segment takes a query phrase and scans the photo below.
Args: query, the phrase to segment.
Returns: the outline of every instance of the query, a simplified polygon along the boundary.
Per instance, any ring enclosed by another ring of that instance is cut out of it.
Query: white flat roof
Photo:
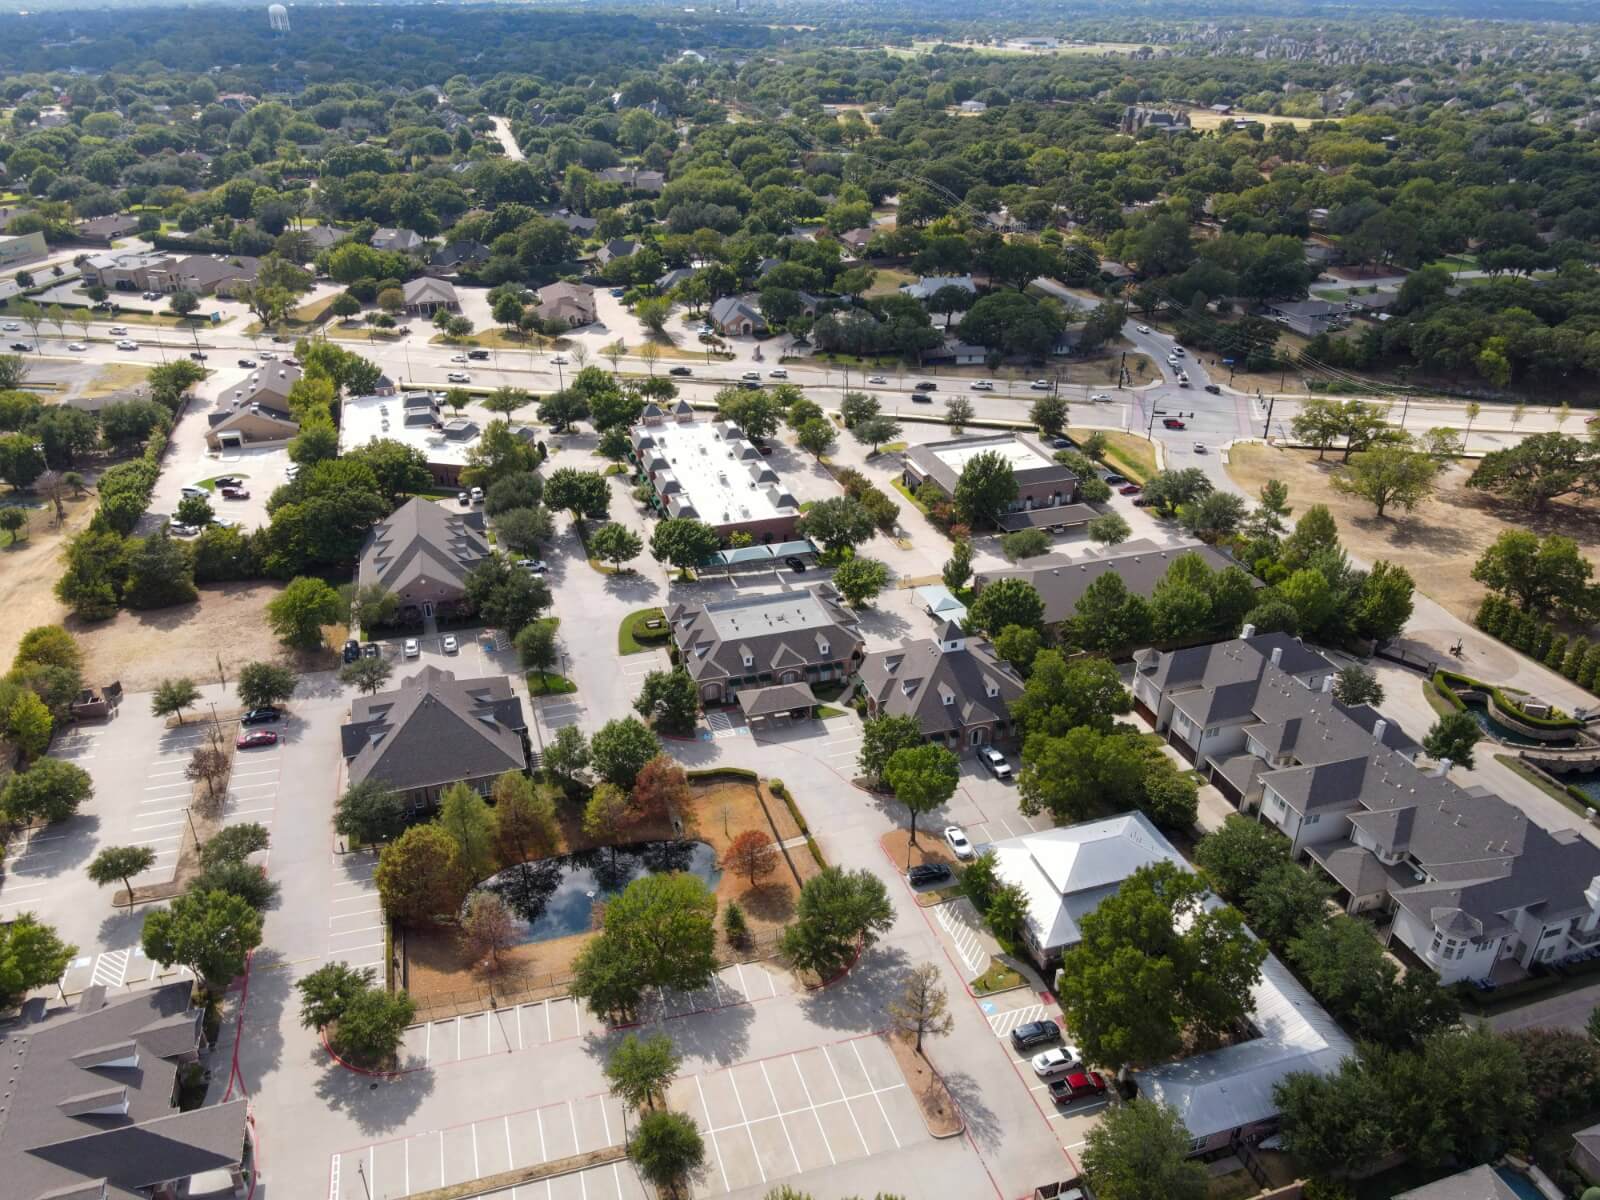
[[[783,502],[794,499],[780,479],[764,483],[752,478],[751,467],[771,471],[764,456],[743,456],[742,451],[751,444],[745,439],[724,440],[716,424],[705,420],[668,421],[635,428],[636,434],[647,435],[654,443],[652,451],[667,458],[668,469],[681,487],[681,494],[702,521],[713,526],[734,525],[796,515],[799,505]]]
[[[836,620],[809,589],[743,598],[707,605],[705,611],[718,637],[724,641],[835,625]]]
[[[1016,470],[1055,466],[1053,460],[1039,453],[1020,440],[1010,435],[1001,437],[976,439],[966,442],[930,448],[935,457],[959,474],[970,460],[982,453],[999,453]]]
[[[341,453],[380,439],[391,439],[421,450],[429,464],[461,466],[467,464],[467,451],[478,442],[478,433],[469,438],[451,439],[429,425],[409,426],[405,424],[403,396],[376,396],[351,397],[342,403],[340,425],[340,449]],[[453,418],[447,410],[440,415],[446,423]]]

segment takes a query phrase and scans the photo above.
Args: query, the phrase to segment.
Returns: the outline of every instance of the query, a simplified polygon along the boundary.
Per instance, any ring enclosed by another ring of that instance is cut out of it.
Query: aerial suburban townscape
[[[0,1200],[1600,1200],[1600,152],[1600,9],[1582,0],[1108,4],[1101,0],[786,0],[233,4],[224,0],[0,0],[0,672]]]

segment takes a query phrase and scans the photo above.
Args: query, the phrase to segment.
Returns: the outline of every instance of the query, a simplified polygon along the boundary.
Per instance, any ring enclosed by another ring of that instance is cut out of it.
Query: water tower
[[[287,33],[290,29],[289,17],[285,5],[276,3],[269,6],[268,13],[270,30],[279,33]]]

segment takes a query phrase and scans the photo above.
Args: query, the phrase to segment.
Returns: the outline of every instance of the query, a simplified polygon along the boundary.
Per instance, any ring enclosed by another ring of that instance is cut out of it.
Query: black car
[[[348,663],[356,661],[361,657],[361,644],[357,641],[353,639],[346,642],[343,649],[343,662]]]
[[[242,368],[252,369],[258,365],[255,360],[247,358],[242,358],[237,361],[237,365]]]
[[[1010,1036],[1014,1047],[1020,1051],[1055,1042],[1061,1039],[1060,1029],[1053,1020],[1046,1019],[1024,1023],[1012,1029]]]
[[[1208,393],[1217,395],[1221,395],[1221,387],[1215,384],[1206,384],[1203,390]]]
[[[291,339],[284,335],[274,335],[271,340],[275,343],[283,344],[288,343]]]
[[[15,352],[27,352],[33,348],[26,343],[16,342],[10,345],[10,349]]]
[[[474,349],[468,351],[468,358],[474,360],[488,360],[490,357],[490,351],[486,349]]]
[[[796,573],[804,572],[806,568],[802,560],[794,556],[787,556],[784,561],[786,566]]]
[[[212,481],[218,488],[229,487],[241,487],[243,483],[242,477],[226,476],[221,476]]]
[[[919,392],[933,392],[937,390],[937,385],[930,381],[924,381],[916,384],[913,390]]]
[[[241,724],[246,725],[274,722],[278,720],[282,714],[278,708],[270,706],[264,706],[246,711],[240,718]]]
[[[673,376],[684,377],[692,375],[691,369],[685,366],[676,366],[669,369],[669,375]]]
[[[381,650],[378,644],[368,642],[362,648],[362,656],[368,658],[377,658],[381,657]]]
[[[951,871],[948,865],[943,863],[931,862],[920,864],[911,868],[908,873],[909,882],[914,886],[919,886],[946,881],[951,878]]]
[[[1127,478],[1117,473],[1109,472],[1103,476],[1104,482],[1111,486],[1118,486],[1128,482]]]
[[[1073,448],[1073,443],[1070,439],[1063,437],[1055,437],[1050,444],[1053,449],[1069,449]]]
[[[188,357],[196,361],[205,361],[208,357],[205,353],[198,351],[189,352]]]

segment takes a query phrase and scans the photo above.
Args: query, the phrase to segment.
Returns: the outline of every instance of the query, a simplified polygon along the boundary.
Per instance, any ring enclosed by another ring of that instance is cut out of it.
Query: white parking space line
[[[1047,1014],[1044,1004],[1035,1004],[1018,1009],[993,1015],[988,1018],[990,1026],[997,1038],[1007,1038],[1014,1027],[1042,1018]]]
[[[933,908],[934,917],[951,939],[958,955],[968,971],[975,975],[981,973],[990,957],[983,949],[974,930],[956,917],[945,915],[952,905],[938,905]]]
[[[712,1125],[709,1109],[700,1079],[698,1075],[694,1077],[698,1095],[702,1106],[703,1122],[704,1127],[710,1135],[716,1155],[719,1173],[722,1178],[722,1189],[725,1193],[730,1189],[722,1157],[720,1146],[716,1137],[716,1131]]]

